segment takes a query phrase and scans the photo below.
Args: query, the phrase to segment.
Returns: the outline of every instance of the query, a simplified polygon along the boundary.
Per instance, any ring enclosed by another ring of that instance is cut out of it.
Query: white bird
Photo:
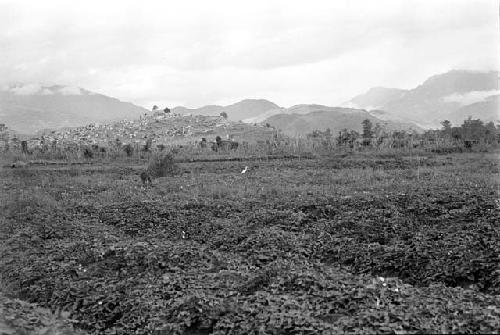
[[[187,236],[186,235],[185,231],[182,231],[182,235],[181,233],[182,239],[186,239]]]
[[[245,166],[244,170],[241,171],[241,174],[245,174],[248,170],[248,166]]]

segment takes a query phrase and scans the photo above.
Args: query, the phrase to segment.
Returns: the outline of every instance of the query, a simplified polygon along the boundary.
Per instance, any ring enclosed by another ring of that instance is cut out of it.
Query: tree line
[[[307,134],[307,139],[313,139],[322,141],[333,142],[338,146],[353,148],[360,147],[389,147],[393,148],[412,147],[414,148],[431,145],[436,145],[461,146],[466,148],[470,148],[476,145],[494,145],[500,143],[500,125],[495,126],[493,122],[484,123],[482,120],[469,117],[459,126],[453,126],[449,120],[445,120],[441,122],[442,128],[419,133],[413,130],[388,130],[377,122],[374,126],[371,120],[367,119],[362,121],[362,132],[350,129],[342,129],[337,135],[333,134],[330,128],[323,131],[319,130],[315,130],[311,133]]]

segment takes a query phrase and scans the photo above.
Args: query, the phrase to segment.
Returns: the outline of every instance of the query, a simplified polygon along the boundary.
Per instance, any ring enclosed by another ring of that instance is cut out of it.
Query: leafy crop
[[[396,157],[366,157],[255,162],[243,176],[239,162],[185,163],[178,174],[148,189],[135,186],[131,170],[114,168],[98,170],[87,169],[73,176],[64,171],[43,172],[20,179],[3,171],[2,186],[22,185],[27,191],[10,198],[1,194],[2,207],[14,210],[2,211],[0,231],[0,280],[14,295],[43,307],[68,311],[65,317],[75,320],[75,326],[90,333],[149,334],[162,331],[168,334],[246,334],[256,332],[278,334],[389,333],[495,333],[500,329],[500,211],[496,184],[489,176],[499,171],[486,157],[437,157],[419,160]],[[224,196],[213,197],[215,188]]]

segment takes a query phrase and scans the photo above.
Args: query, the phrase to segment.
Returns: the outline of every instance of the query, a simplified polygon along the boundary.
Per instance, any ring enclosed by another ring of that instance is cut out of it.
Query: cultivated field
[[[4,298],[0,328],[37,327],[70,319],[75,327],[92,334],[236,334],[443,333],[498,332],[500,328],[500,218],[498,153],[427,154],[423,156],[392,154],[359,153],[348,155],[334,153],[320,157],[223,161],[224,154],[216,161],[205,160],[179,163],[176,175],[153,179],[153,186],[142,186],[138,174],[147,162],[115,162],[74,165],[36,165],[0,171],[0,287],[4,294],[60,312],[34,326],[32,306]]]

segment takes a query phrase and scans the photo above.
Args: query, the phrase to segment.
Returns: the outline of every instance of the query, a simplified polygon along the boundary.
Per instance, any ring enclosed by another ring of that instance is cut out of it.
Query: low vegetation
[[[0,285],[0,331],[11,332],[69,334],[77,331],[92,334],[248,334],[256,331],[267,334],[406,333],[496,333],[500,327],[500,220],[498,151],[491,144],[485,152],[476,142],[469,148],[457,142],[463,152],[441,150],[444,146],[376,149],[369,146],[324,145],[321,134],[301,141],[277,138],[275,142],[251,145],[224,152],[198,147],[168,148],[139,157],[124,155],[110,161],[96,156],[75,161],[56,161],[46,165],[34,163],[11,168],[11,156],[4,156],[5,167],[0,170]],[[143,187],[139,175],[144,170],[156,180],[151,187]],[[39,320],[35,329],[30,320]]]
[[[36,304],[32,304],[16,299],[12,299],[0,294],[0,334],[12,334],[35,335],[39,334],[52,335],[72,335],[85,334],[85,332],[74,329],[72,321],[69,317],[69,313],[58,310],[55,313],[48,309],[40,308]]]
[[[152,177],[155,178],[164,177],[174,175],[179,172],[179,168],[175,162],[173,153],[168,153],[163,155],[157,154],[151,157],[148,164],[146,172]]]

